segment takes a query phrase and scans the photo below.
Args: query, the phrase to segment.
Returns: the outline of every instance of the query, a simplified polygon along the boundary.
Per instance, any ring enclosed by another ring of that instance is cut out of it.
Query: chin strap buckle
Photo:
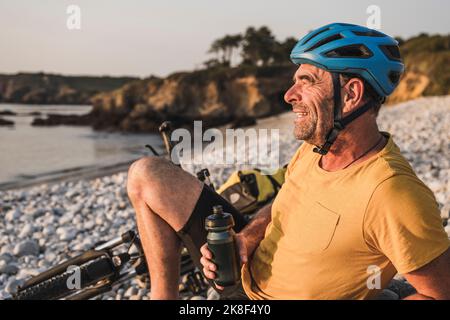
[[[322,155],[326,155],[328,152],[331,146],[335,141],[340,131],[344,129],[346,127],[339,121],[334,121],[334,125],[333,127],[327,135],[325,143],[321,146],[316,146],[313,150],[313,152],[318,153]]]

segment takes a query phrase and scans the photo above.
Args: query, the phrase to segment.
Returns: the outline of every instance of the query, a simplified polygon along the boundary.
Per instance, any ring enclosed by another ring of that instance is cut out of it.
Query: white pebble
[[[34,240],[24,240],[26,241],[22,241],[15,246],[13,252],[13,254],[19,257],[25,256],[28,255],[37,255],[39,252],[39,244]]]

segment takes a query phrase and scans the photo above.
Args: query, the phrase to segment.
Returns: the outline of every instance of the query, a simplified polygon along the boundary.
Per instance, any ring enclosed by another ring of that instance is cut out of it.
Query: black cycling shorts
[[[203,267],[200,262],[201,254],[200,249],[206,242],[207,232],[205,228],[205,218],[213,213],[213,206],[220,205],[223,207],[223,211],[232,214],[235,224],[233,230],[237,233],[241,231],[245,226],[248,220],[225,199],[208,186],[204,185],[199,198],[190,217],[182,229],[177,232],[178,235],[186,247],[195,265],[203,272]],[[221,298],[226,299],[248,299],[244,292],[240,283],[236,287],[226,288],[222,291],[216,290],[221,294]],[[215,288],[214,282],[208,279],[208,282]]]

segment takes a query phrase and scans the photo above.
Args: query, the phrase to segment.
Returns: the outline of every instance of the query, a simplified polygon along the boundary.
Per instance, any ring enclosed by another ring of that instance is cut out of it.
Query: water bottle
[[[216,276],[214,280],[216,284],[224,287],[236,285],[240,280],[240,262],[234,236],[233,227],[235,223],[232,214],[223,212],[222,206],[218,205],[213,207],[213,214],[209,216],[205,219],[205,227],[208,232],[207,239],[208,247],[212,254],[212,261],[216,266],[217,268],[215,272]]]

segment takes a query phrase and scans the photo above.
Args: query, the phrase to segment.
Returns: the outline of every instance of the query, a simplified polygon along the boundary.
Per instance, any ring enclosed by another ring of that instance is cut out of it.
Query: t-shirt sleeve
[[[398,175],[390,178],[378,185],[369,202],[364,219],[364,234],[365,240],[369,247],[385,256],[391,261],[398,272],[404,274],[416,270],[429,263],[448,249],[450,245],[450,241],[443,227],[437,202],[431,190],[416,177],[405,175]]]

